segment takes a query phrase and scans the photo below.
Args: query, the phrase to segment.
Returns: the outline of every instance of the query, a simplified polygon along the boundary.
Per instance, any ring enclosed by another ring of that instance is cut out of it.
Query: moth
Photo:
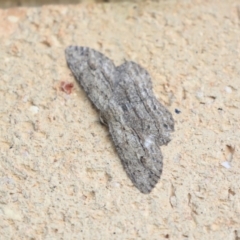
[[[174,121],[172,115],[156,98],[153,93],[152,88],[151,78],[148,72],[135,62],[127,61],[119,66],[115,66],[112,60],[111,60],[101,53],[92,49],[87,47],[69,46],[65,51],[67,63],[73,74],[99,112],[100,112],[101,120],[107,125],[114,144],[123,166],[132,183],[144,194],[150,193],[160,178],[163,166],[163,157],[160,150],[160,145],[166,145],[170,140],[170,133],[174,131]]]

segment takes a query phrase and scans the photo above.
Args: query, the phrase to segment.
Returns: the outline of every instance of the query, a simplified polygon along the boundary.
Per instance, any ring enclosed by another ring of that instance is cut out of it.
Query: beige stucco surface
[[[49,6],[38,8],[18,8],[0,11],[0,215],[0,239],[182,239],[240,239],[240,154],[239,150],[240,124],[240,2],[236,0],[216,1],[202,1],[151,1],[138,3],[85,4],[73,6]],[[76,83],[65,62],[64,49],[72,44],[91,47],[104,53],[118,65],[127,60],[135,61],[147,69],[152,77],[154,91],[157,97],[172,113],[175,120],[175,130],[170,143],[162,148],[164,159],[164,167],[161,179],[150,195],[143,195],[134,187],[122,168],[121,163],[112,143],[106,127],[100,124],[98,114],[83,91]],[[70,94],[62,91],[62,82],[75,84]],[[177,114],[176,109],[182,112]]]

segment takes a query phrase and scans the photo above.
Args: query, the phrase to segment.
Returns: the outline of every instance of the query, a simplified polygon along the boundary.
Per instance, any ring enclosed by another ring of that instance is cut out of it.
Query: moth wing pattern
[[[163,165],[162,156],[159,145],[168,143],[170,141],[169,134],[173,129],[173,120],[170,112],[158,102],[153,93],[151,79],[147,71],[137,64],[133,62],[126,62],[117,68],[118,74],[116,74],[118,83],[113,95],[114,97],[114,104],[110,105],[111,112],[110,116],[115,120],[109,122],[108,126],[118,153],[122,161],[122,163],[129,177],[137,188],[143,193],[149,193],[156,184],[161,176]]]
[[[111,98],[114,86],[114,82],[115,78],[114,76],[115,72],[115,66],[112,60],[108,58],[101,53],[90,48],[85,47],[73,46],[69,46],[65,51],[66,59],[69,67],[77,80],[83,88],[86,93],[92,102],[96,107],[100,111],[104,109],[108,103],[109,99]]]
[[[163,159],[159,145],[167,144],[170,140],[170,134],[174,129],[174,122],[171,114],[162,104],[158,102],[152,91],[152,85],[151,78],[147,71],[139,65],[133,62],[126,62],[116,68],[113,62],[102,54],[92,49],[84,47],[68,47],[66,50],[66,56],[67,62],[75,77],[83,87],[85,91],[100,113],[108,127],[117,151],[126,172],[133,183],[141,192],[146,194],[151,192],[161,176],[163,165]]]
[[[133,62],[126,62],[118,67],[119,74],[117,74],[118,78],[119,85],[121,85],[121,89],[128,89],[124,91],[128,95],[123,98],[125,102],[127,98],[128,99],[132,100],[127,104],[132,106],[133,112],[137,111],[139,116],[138,121],[133,123],[133,126],[136,126],[136,123],[142,123],[140,124],[148,123],[149,130],[148,135],[155,135],[155,141],[160,145],[166,145],[170,140],[170,133],[174,131],[174,121],[171,114],[156,98],[153,92],[151,78],[148,72],[138,64]],[[116,94],[114,94],[114,95],[116,99]],[[131,122],[130,118],[128,122]]]
[[[109,122],[109,130],[111,135],[117,151],[120,158],[123,166],[127,174],[133,183],[141,192],[146,194],[151,192],[154,187],[160,178],[162,171],[163,164],[162,161],[162,155],[160,150],[156,144],[150,143],[144,143],[144,139],[140,139],[138,133],[131,128],[127,126],[123,127],[121,124],[114,122]],[[149,139],[148,142],[153,141]]]

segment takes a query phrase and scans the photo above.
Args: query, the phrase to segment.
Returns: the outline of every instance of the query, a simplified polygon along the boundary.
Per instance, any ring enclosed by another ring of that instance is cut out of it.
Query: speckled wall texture
[[[239,150],[240,124],[240,2],[236,0],[218,1],[149,1],[138,3],[127,2],[98,4],[94,3],[71,6],[47,6],[40,8],[20,8],[0,10],[0,191],[0,235],[2,239],[148,239],[193,239],[240,240],[240,154]],[[150,195],[141,194],[132,184],[123,169],[106,127],[100,124],[98,113],[88,99],[85,93],[77,84],[66,64],[64,49],[70,45],[88,46],[102,52],[118,65],[127,60],[133,60],[148,70],[152,78],[154,94],[172,113],[175,120],[175,131],[169,144],[161,148],[164,156],[164,167],[161,179]],[[65,88],[73,83],[73,88]]]

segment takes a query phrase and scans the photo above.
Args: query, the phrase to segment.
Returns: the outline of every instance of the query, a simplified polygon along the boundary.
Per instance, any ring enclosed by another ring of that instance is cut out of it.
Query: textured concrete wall
[[[220,1],[173,1],[132,3],[88,4],[73,6],[48,6],[39,8],[0,10],[0,193],[0,239],[218,239],[240,239],[240,156],[239,152],[240,120],[240,66],[239,62],[240,44],[240,4],[238,0]],[[64,53],[65,47],[73,44],[91,47],[102,52],[115,61],[117,65],[127,60],[136,61],[148,70],[152,77],[154,91],[158,99],[172,112],[175,120],[175,131],[168,146],[162,147],[164,158],[164,166],[162,178],[150,195],[143,195],[134,187],[124,172],[106,128],[99,123],[99,116],[83,91],[76,83],[66,64]],[[71,93],[64,91],[62,82],[75,84]]]
[[[23,6],[27,7],[34,6],[40,6],[47,5],[52,4],[50,5],[57,4],[70,4],[89,3],[94,3],[113,2],[122,2],[126,1],[131,2],[136,2],[145,1],[143,0],[0,0],[0,8],[6,8]]]

